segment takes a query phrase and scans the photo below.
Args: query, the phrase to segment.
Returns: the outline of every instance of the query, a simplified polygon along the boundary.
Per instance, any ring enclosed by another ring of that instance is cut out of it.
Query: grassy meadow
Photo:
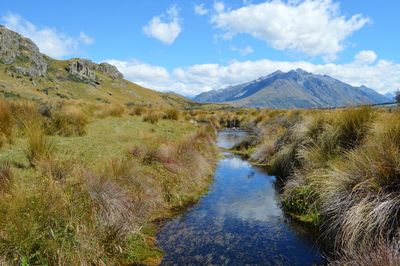
[[[116,105],[70,101],[40,104],[30,101],[10,101],[0,100],[0,215],[0,265],[119,265],[138,264],[157,265],[162,257],[162,252],[156,248],[154,238],[159,222],[169,217],[184,207],[196,201],[207,190],[218,155],[214,146],[215,128],[206,125],[198,126],[179,110],[171,108],[128,107]]]
[[[333,243],[332,265],[355,265],[362,260],[364,265],[396,265],[400,258],[397,246],[400,239],[399,221],[400,197],[400,113],[397,109],[359,108],[331,110],[284,110],[230,109],[225,106],[200,106],[196,109],[187,110],[161,106],[157,108],[139,105],[128,106],[118,104],[92,103],[80,101],[52,101],[43,105],[30,101],[0,100],[0,212],[3,218],[0,222],[0,262],[4,264],[37,265],[121,265],[137,264],[156,265],[162,260],[162,252],[156,246],[154,237],[161,222],[196,201],[207,190],[218,156],[214,143],[217,128],[236,127],[250,129],[256,133],[254,137],[234,147],[233,152],[245,156],[254,164],[267,167],[270,173],[277,176],[281,192],[279,196],[282,207],[293,219],[319,229],[322,241]]]

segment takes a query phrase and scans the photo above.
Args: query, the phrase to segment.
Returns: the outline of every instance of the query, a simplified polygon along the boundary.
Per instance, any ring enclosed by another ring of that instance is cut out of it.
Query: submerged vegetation
[[[181,118],[177,109],[141,109],[105,104],[94,104],[71,101],[42,104],[22,101],[0,101],[0,215],[0,264],[5,265],[97,265],[158,264],[163,254],[156,246],[154,238],[159,220],[167,218],[183,207],[196,201],[207,188],[215,163],[217,154],[214,146],[215,128],[209,125],[196,125]],[[158,121],[141,122],[154,112],[160,115]]]

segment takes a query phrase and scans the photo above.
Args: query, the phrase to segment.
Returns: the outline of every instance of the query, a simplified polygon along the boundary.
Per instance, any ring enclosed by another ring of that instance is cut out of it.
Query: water
[[[208,194],[195,206],[187,212],[167,223],[157,236],[158,245],[164,250],[165,256],[162,265],[212,264],[221,265],[309,265],[322,263],[323,259],[314,245],[314,239],[307,231],[298,226],[285,216],[278,204],[275,186],[275,177],[269,175],[260,169],[254,167],[241,158],[225,152],[224,157],[220,160],[216,170],[214,181]],[[218,146],[228,148],[248,137],[246,132],[234,131],[236,132],[220,132],[218,139]]]

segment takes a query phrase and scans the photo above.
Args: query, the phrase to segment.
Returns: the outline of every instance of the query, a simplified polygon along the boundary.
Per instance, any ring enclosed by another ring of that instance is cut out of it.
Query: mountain
[[[196,96],[194,100],[200,102],[222,102],[241,107],[261,107],[281,109],[298,108],[314,108],[335,107],[374,103],[383,103],[391,100],[373,90],[364,86],[358,87],[354,87],[331,77],[326,75],[316,75],[305,71],[301,69],[297,69],[285,73],[281,71],[277,71],[267,76],[261,77],[256,80],[238,85],[202,93]]]
[[[112,103],[131,105],[173,106],[180,107],[192,104],[188,99],[174,94],[162,93],[147,89],[126,80],[116,67],[107,63],[98,64],[88,60],[77,58],[66,60],[56,60],[40,53],[39,48],[29,39],[0,25],[0,97],[41,101],[45,101],[53,99],[72,100],[82,100],[91,102]]]
[[[384,96],[390,100],[393,101],[395,101],[396,93],[396,91],[392,91],[392,92],[385,93]]]

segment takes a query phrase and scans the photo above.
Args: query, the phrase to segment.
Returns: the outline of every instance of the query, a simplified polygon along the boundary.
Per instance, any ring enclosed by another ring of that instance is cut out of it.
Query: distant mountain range
[[[279,109],[300,108],[315,108],[334,107],[351,106],[365,104],[383,103],[392,101],[393,100],[371,89],[364,86],[358,87],[354,87],[331,77],[326,75],[316,75],[305,71],[301,69],[297,69],[285,73],[281,71],[277,71],[265,77],[261,77],[256,80],[222,89],[201,93],[194,98],[195,101],[202,102],[228,103],[235,106],[246,107],[262,107]]]

